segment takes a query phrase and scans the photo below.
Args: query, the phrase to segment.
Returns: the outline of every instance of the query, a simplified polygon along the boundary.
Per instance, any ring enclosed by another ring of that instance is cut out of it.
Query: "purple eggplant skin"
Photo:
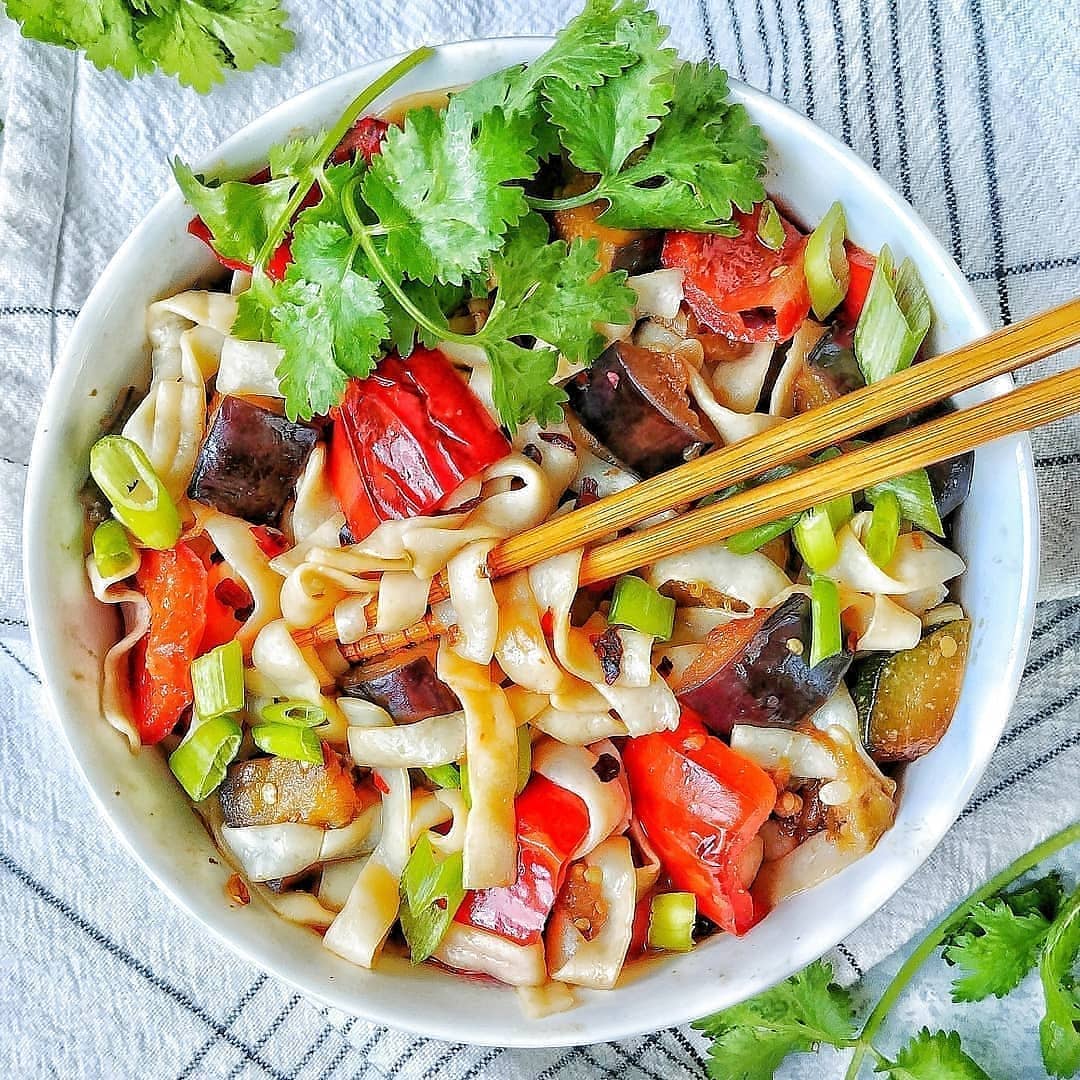
[[[939,516],[943,521],[959,507],[967,498],[969,494],[973,476],[975,455],[970,451],[928,467],[927,471]]]
[[[794,594],[772,611],[741,651],[692,689],[676,692],[680,702],[698,712],[708,727],[717,734],[727,737],[736,724],[792,728],[821,706],[836,690],[852,662],[853,654],[845,650],[824,659],[812,668],[808,663],[811,647],[811,614],[809,598],[801,594]]]
[[[709,438],[687,398],[685,373],[678,358],[621,341],[611,344],[594,363],[566,386],[571,405],[585,427],[623,463],[643,477],[651,477],[695,457],[708,446]]]
[[[437,677],[430,655],[424,652],[406,654],[399,657],[400,662],[390,668],[380,665],[373,670],[371,665],[353,667],[338,678],[338,687],[343,695],[367,700],[386,710],[396,723],[408,723],[461,710],[460,702],[451,689]]]
[[[188,492],[189,497],[224,513],[258,525],[277,525],[319,436],[319,430],[311,424],[293,422],[270,410],[239,397],[224,396],[213,418],[198,457]]]

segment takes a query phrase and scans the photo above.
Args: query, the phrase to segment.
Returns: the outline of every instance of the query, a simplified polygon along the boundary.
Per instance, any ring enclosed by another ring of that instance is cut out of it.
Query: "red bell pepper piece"
[[[740,228],[737,236],[729,237],[712,234],[671,231],[666,234],[662,251],[662,265],[685,270],[684,291],[687,304],[702,324],[727,337],[738,341],[789,340],[806,318],[811,307],[803,263],[805,238],[794,225],[781,217],[787,239],[778,251],[768,249],[757,236],[760,205],[748,214],[736,212],[732,220]]]
[[[514,884],[467,892],[455,918],[458,922],[496,933],[521,945],[530,945],[539,941],[560,889],[572,855],[588,834],[589,818],[586,804],[576,795],[536,773],[530,780],[515,804],[518,842],[518,873]]]
[[[359,155],[370,163],[372,157],[379,153],[389,126],[388,122],[376,117],[361,117],[345,135],[332,153],[330,160],[332,164],[344,164]],[[211,242],[212,234],[201,218],[197,216],[188,223],[187,232],[206,243],[221,264],[233,270],[250,271],[252,266],[241,261],[223,257],[214,250]],[[286,239],[276,250],[267,263],[266,274],[272,280],[282,280],[292,260],[290,242]],[[297,212],[321,202],[321,192],[317,185],[306,194]],[[249,178],[249,183],[262,183],[270,178],[270,170],[265,168]]]
[[[181,541],[173,549],[162,551],[144,549],[135,584],[150,604],[150,623],[148,632],[132,652],[132,680],[136,726],[142,742],[149,745],[157,743],[175,727],[184,711],[194,702],[189,666],[200,653],[206,625],[207,572],[201,557],[187,544]]]
[[[850,281],[847,293],[841,307],[842,316],[852,327],[856,324],[864,306],[877,260],[875,256],[849,241],[844,242],[850,270]]]
[[[345,513],[352,538],[362,540],[382,521],[423,515],[437,508],[459,485],[509,453],[510,444],[483,405],[440,352],[417,348],[406,361],[393,354],[382,360],[372,377],[351,381],[341,404],[331,411],[332,424],[329,461],[330,481]]]
[[[634,809],[661,861],[662,867],[678,889],[695,893],[700,911],[724,930],[742,935],[760,916],[737,871],[739,856],[770,814],[777,794],[771,778],[755,763],[733,751],[722,739],[709,735],[698,716],[685,708],[678,730],[627,739],[622,751]]]

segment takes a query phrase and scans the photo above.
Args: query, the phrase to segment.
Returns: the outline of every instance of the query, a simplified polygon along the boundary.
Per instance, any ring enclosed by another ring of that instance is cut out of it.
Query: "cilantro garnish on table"
[[[989,1080],[990,1075],[964,1051],[958,1032],[919,1030],[891,1057],[874,1045],[881,1027],[923,963],[937,952],[957,971],[952,984],[953,1002],[968,1003],[1006,995],[1037,969],[1046,1005],[1039,1033],[1044,1066],[1052,1077],[1070,1077],[1080,1072],[1080,1004],[1073,972],[1080,956],[1080,887],[1067,897],[1056,872],[1009,890],[1008,886],[1049,857],[1080,840],[1079,823],[1059,832],[1013,863],[957,907],[929,932],[891,981],[863,1024],[859,1024],[851,996],[834,982],[830,964],[820,959],[784,982],[747,1001],[694,1023],[711,1040],[708,1068],[715,1080],[769,1080],[788,1055],[811,1052],[823,1045],[854,1050],[845,1080],[855,1080],[868,1055],[874,1063],[873,1073],[894,1080]]]
[[[371,160],[328,166],[330,155],[357,117],[396,81],[431,54],[426,48],[408,56],[364,92],[329,133],[274,150],[267,181],[205,181],[178,160],[173,167],[182,192],[206,224],[218,254],[253,266],[252,286],[242,297],[234,334],[276,342],[284,352],[278,373],[290,418],[324,413],[339,401],[349,377],[364,377],[391,348],[407,356],[416,341],[469,343],[484,351],[491,368],[494,402],[504,424],[512,430],[532,417],[546,423],[558,418],[565,393],[551,383],[560,353],[573,363],[589,364],[606,346],[596,324],[631,322],[634,298],[622,271],[601,275],[594,244],[551,241],[546,220],[537,212],[599,200],[607,205],[603,221],[624,227],[726,230],[735,208],[748,209],[763,197],[765,143],[743,108],[728,101],[726,73],[707,64],[681,65],[666,44],[667,31],[642,0],[591,0],[538,59],[494,74],[451,96],[446,110],[413,109]],[[560,155],[596,179],[588,194],[547,201],[527,194],[545,160]],[[474,334],[453,333],[448,318],[469,297],[490,302],[490,316]],[[293,261],[281,281],[267,270],[271,258],[288,240]]]
[[[293,33],[284,26],[286,17],[279,0],[3,0],[7,14],[18,22],[25,37],[83,52],[100,69],[114,69],[127,78],[158,70],[201,92],[206,92],[230,70],[248,71],[262,63],[275,64],[293,47]]]

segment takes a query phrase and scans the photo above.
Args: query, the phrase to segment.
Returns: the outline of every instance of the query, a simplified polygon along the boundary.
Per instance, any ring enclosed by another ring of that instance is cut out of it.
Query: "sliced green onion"
[[[245,695],[242,648],[239,641],[234,640],[209,651],[192,662],[190,668],[195,710],[200,717],[207,718],[238,711],[243,708]]]
[[[854,516],[854,502],[852,494],[847,494],[828,501],[823,505],[835,533]]]
[[[890,492],[898,499],[903,517],[931,534],[941,537],[944,531],[927,471],[921,468],[867,488],[865,494],[867,501],[874,506],[883,493]]]
[[[402,875],[401,884],[402,905],[399,914],[402,930],[409,946],[413,963],[419,963],[427,959],[439,945],[464,898],[463,873],[463,854],[459,851],[439,860],[425,831],[415,846]]]
[[[607,619],[609,625],[627,627],[661,640],[667,640],[672,634],[676,604],[673,598],[664,596],[642,579],[633,575],[625,575],[617,580]]]
[[[758,550],[766,544],[789,531],[799,519],[799,515],[792,515],[773,522],[747,529],[735,534],[727,539],[725,543],[728,549],[735,554],[747,554]]]
[[[844,299],[850,283],[850,269],[844,246],[846,222],[841,202],[835,202],[809,237],[804,253],[804,269],[812,307],[816,318],[823,321]]]
[[[758,238],[762,244],[770,250],[777,251],[782,247],[786,239],[786,232],[780,215],[772,201],[767,199],[761,204],[757,233]]]
[[[837,560],[839,553],[832,522],[826,508],[822,506],[813,508],[803,513],[793,528],[793,539],[797,549],[810,570],[820,572],[829,569]]]
[[[228,766],[238,752],[242,739],[242,730],[236,720],[227,716],[221,716],[195,723],[184,739],[168,758],[170,769],[191,798],[198,803],[209,796],[223,780]]]
[[[90,470],[94,479],[111,504],[115,516],[145,546],[157,549],[169,549],[175,545],[181,533],[181,523],[176,506],[141,447],[126,437],[112,435],[101,438],[90,450]]]
[[[656,894],[652,899],[648,927],[648,944],[651,948],[672,951],[689,951],[694,947],[693,930],[697,916],[696,896],[687,892]]]
[[[458,764],[460,787],[465,804],[468,809],[472,808],[467,760],[463,758]]]
[[[517,746],[518,750],[517,767],[517,781],[515,791],[515,795],[521,794],[529,780],[531,773],[532,758],[531,749],[532,744],[528,724],[524,724],[517,729]]]
[[[110,519],[100,523],[94,531],[92,539],[93,556],[98,573],[105,579],[114,578],[120,575],[129,576],[137,567],[137,560],[126,531],[119,521]]]
[[[318,734],[311,728],[275,723],[265,723],[254,726],[251,730],[252,737],[259,748],[268,753],[281,758],[318,764],[323,761],[322,745]]]
[[[836,582],[825,576],[814,574],[811,578],[811,647],[809,665],[813,667],[826,658],[840,652],[842,648],[842,638],[840,618],[839,592]]]
[[[930,327],[931,311],[929,299],[917,269],[910,259],[905,259],[898,271],[894,270],[892,254],[887,245],[882,248],[873,275],[864,308],[857,324],[854,337],[855,355],[868,385],[909,367]]]
[[[261,711],[262,718],[265,722],[270,723],[309,728],[318,727],[328,721],[326,710],[319,706],[300,700],[287,700],[266,705]]]
[[[883,568],[891,562],[895,552],[899,536],[901,520],[901,508],[898,498],[893,492],[885,491],[878,496],[874,504],[870,522],[864,538],[864,546],[871,560],[878,566]]]
[[[422,771],[427,778],[440,787],[447,789],[457,789],[462,787],[462,773],[456,764],[451,763],[438,766],[422,768]]]

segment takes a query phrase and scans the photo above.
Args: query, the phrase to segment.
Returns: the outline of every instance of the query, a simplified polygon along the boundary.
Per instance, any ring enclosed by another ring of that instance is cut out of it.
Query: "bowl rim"
[[[35,430],[24,499],[23,538],[23,575],[31,640],[38,659],[47,705],[86,789],[111,830],[158,888],[240,957],[319,1002],[374,1022],[433,1038],[462,1041],[461,1026],[442,1016],[415,1017],[381,1005],[378,994],[365,993],[360,1004],[356,992],[336,985],[315,988],[298,973],[233,937],[226,922],[194,908],[184,895],[177,874],[173,880],[153,866],[112,811],[104,792],[92,781],[68,734],[73,718],[66,714],[57,685],[42,660],[50,654],[49,642],[53,623],[35,584],[47,567],[39,566],[36,538],[48,524],[41,510],[49,479],[46,466],[52,418],[63,415],[76,344],[108,315],[103,301],[113,269],[140,251],[145,233],[184,202],[176,188],[169,188],[136,225],[106,265],[85,300],[53,372]],[[846,923],[840,942],[878,911],[914,875],[954,825],[996,747],[1017,692],[1033,626],[1038,572],[1039,519],[1033,455],[1028,435],[1013,436],[1020,488],[1019,613],[1009,644],[1009,660],[998,681],[1003,694],[1000,721],[983,753],[970,762],[963,783],[957,786],[949,815],[927,829],[927,838],[890,879],[873,907]],[[767,129],[770,118],[796,126],[801,136],[842,161],[845,170],[873,187],[875,202],[899,217],[948,284],[966,321],[986,333],[991,328],[968,281],[912,206],[849,147],[786,104],[736,79],[729,78],[732,95],[751,105]],[[541,1021],[529,1023],[526,1036],[478,1027],[467,1034],[475,1045],[526,1047],[561,1047],[629,1037],[687,1021],[711,1010],[698,1004],[657,1011],[661,1019],[647,1028],[619,1021],[617,1008],[605,1023],[591,1022],[585,1038],[571,1027],[544,1032]],[[235,159],[251,129],[292,113],[317,112],[311,105],[321,97],[380,73],[407,53],[373,60],[311,86],[253,118],[206,153],[197,167],[211,171]],[[436,46],[437,56],[467,52],[469,48],[484,44],[526,59],[554,40],[548,36],[518,35],[453,41]],[[786,961],[790,975],[813,957],[799,955],[797,962]],[[771,979],[749,989],[740,1000],[778,980]],[[835,947],[833,930],[825,950]]]

